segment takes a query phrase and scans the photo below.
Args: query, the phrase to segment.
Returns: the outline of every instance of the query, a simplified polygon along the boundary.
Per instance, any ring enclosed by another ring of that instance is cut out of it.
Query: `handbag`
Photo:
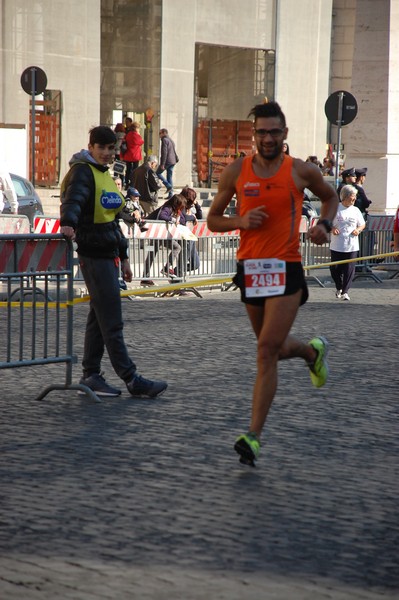
[[[122,140],[120,147],[121,154],[125,154],[127,152],[128,148],[126,140]]]

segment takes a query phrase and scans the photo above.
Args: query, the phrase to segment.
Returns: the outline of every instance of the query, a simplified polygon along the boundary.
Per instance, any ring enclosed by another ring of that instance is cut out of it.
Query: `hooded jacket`
[[[120,228],[117,216],[125,204],[125,200],[118,190],[108,171],[108,166],[104,166],[95,162],[87,149],[73,155],[69,163],[70,168],[61,185],[61,193],[60,222],[61,226],[71,226],[75,231],[78,254],[95,258],[127,258],[127,241]]]

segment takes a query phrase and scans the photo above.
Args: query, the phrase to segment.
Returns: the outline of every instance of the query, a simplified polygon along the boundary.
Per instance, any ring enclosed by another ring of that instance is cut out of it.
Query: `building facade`
[[[88,130],[98,123],[114,125],[128,115],[141,122],[147,152],[159,152],[159,127],[166,127],[176,144],[180,160],[175,170],[176,184],[199,183],[197,138],[200,123],[245,122],[251,106],[267,97],[280,103],[288,119],[290,153],[305,159],[309,155],[325,156],[327,142],[336,143],[336,127],[329,125],[324,112],[324,105],[330,93],[339,90],[351,92],[358,102],[358,114],[353,123],[342,128],[342,140],[346,166],[368,166],[367,192],[373,200],[373,210],[394,209],[397,205],[393,176],[399,155],[399,90],[398,79],[399,9],[397,0],[249,0],[150,0],[71,0],[67,4],[58,0],[1,0],[0,57],[2,67],[0,81],[0,160],[19,160],[19,170],[29,174],[29,144],[19,143],[17,158],[4,141],[13,129],[25,127],[28,140],[31,117],[31,96],[22,89],[20,78],[25,69],[34,65],[44,70],[47,77],[46,94],[37,96],[37,143],[43,154],[41,183],[46,186],[52,176],[62,180],[72,154],[87,144]],[[240,144],[230,135],[222,154],[233,156]]]

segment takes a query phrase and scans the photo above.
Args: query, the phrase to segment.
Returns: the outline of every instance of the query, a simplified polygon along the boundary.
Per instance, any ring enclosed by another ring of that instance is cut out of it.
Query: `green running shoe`
[[[259,456],[260,448],[260,443],[257,436],[255,432],[249,432],[246,434],[244,434],[238,437],[235,443],[234,448],[240,456],[240,462],[255,467],[255,460],[257,460]]]
[[[329,370],[328,365],[326,359],[328,352],[328,341],[323,337],[314,337],[309,343],[317,352],[317,357],[314,363],[309,366],[311,380],[313,385],[318,388],[323,386],[326,382],[328,378]]]

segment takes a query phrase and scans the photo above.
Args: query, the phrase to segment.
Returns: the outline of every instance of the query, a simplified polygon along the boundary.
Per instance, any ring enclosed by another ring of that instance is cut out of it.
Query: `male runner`
[[[329,376],[326,358],[328,343],[323,337],[315,337],[307,345],[289,334],[299,307],[307,301],[308,293],[299,252],[299,231],[304,188],[310,189],[322,202],[320,221],[308,230],[308,236],[313,243],[320,245],[327,241],[338,206],[338,197],[332,186],[325,182],[318,167],[283,153],[283,145],[288,133],[285,117],[276,101],[254,106],[250,113],[254,118],[254,133],[258,153],[252,156],[241,157],[225,168],[221,176],[217,193],[208,214],[208,227],[213,231],[222,232],[240,228],[240,244],[237,254],[237,273],[233,280],[241,290],[241,299],[245,303],[251,324],[258,340],[257,359],[257,374],[253,394],[251,423],[248,431],[236,440],[235,449],[240,456],[240,461],[253,466],[259,455],[261,433],[277,387],[277,360],[302,357],[308,365],[313,386],[322,387]],[[235,193],[237,198],[237,216],[226,218],[223,213]]]

